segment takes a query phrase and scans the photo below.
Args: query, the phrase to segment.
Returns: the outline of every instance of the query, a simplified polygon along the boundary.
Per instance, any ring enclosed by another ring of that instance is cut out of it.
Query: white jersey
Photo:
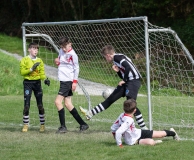
[[[112,132],[115,133],[115,138],[117,145],[121,145],[122,143],[122,137],[123,137],[126,144],[129,145],[134,145],[136,142],[141,136],[141,129],[137,129],[135,126],[134,119],[129,115],[125,113],[122,113],[117,119],[111,127]]]
[[[59,51],[59,56],[58,56],[60,64],[59,63],[58,70],[58,77],[59,81],[69,81],[78,80],[79,70],[78,56],[77,55],[73,49],[72,49],[67,52],[64,52],[61,48]]]

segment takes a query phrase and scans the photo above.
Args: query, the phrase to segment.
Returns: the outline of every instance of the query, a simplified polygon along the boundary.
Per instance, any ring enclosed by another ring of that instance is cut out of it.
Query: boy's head
[[[28,45],[28,49],[32,48],[39,49],[39,45],[37,43],[33,42],[32,42]]]
[[[37,43],[33,42],[31,42],[28,46],[28,50],[31,57],[34,58],[36,57],[38,53],[39,45]]]
[[[113,46],[109,45],[107,45],[103,47],[101,51],[101,55],[106,58],[107,61],[110,62],[113,60],[113,55],[115,54],[115,50]]]
[[[62,49],[64,52],[69,52],[67,51],[71,50],[72,46],[71,48],[71,42],[69,38],[67,37],[61,37],[59,40],[59,44]]]
[[[130,114],[132,114],[136,108],[136,101],[133,99],[129,99],[125,101],[124,100],[123,106],[124,112]]]

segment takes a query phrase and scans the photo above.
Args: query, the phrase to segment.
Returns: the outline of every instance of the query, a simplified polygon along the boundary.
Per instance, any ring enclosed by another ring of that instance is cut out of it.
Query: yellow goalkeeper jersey
[[[32,80],[42,80],[46,79],[45,71],[44,68],[44,64],[42,60],[40,58],[36,57],[35,59],[31,59],[30,55],[25,57],[24,56],[20,62],[20,74],[25,78],[23,79]],[[32,67],[36,62],[40,62],[40,65],[33,71],[30,70]]]

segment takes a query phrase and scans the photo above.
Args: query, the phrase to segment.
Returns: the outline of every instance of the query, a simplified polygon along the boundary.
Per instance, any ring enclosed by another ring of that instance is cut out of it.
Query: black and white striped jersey
[[[130,80],[137,79],[141,79],[141,75],[136,67],[133,63],[130,58],[129,59],[126,55],[119,53],[115,54],[114,55],[113,60],[113,64],[117,66],[118,66],[119,70],[118,74],[120,78],[122,78],[125,82]]]

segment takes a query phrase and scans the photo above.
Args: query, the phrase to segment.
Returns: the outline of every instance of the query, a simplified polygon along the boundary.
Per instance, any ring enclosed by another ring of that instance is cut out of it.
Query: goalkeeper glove
[[[32,67],[30,70],[33,71],[39,66],[40,62],[36,62]]]
[[[50,80],[47,78],[48,79],[44,80],[45,85],[51,86],[50,85]]]

